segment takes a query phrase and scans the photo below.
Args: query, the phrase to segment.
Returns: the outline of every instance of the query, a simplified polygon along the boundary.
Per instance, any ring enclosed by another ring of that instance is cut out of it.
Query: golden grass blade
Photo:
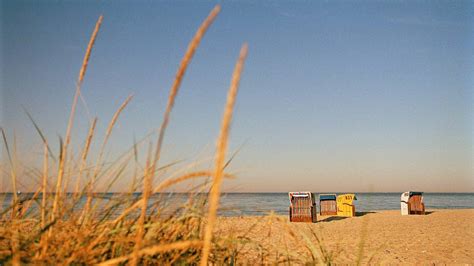
[[[129,95],[114,114],[111,120],[108,125],[105,137],[100,149],[95,168],[91,179],[88,183],[88,196],[84,212],[87,218],[88,213],[90,209],[90,207],[92,200],[92,195],[94,188],[95,183],[100,171],[100,166],[102,165],[103,155],[109,139],[111,135],[113,129],[120,115],[125,108],[133,98],[133,95]]]
[[[23,108],[28,117],[32,123],[36,130],[43,142],[47,144],[47,140],[42,131],[38,125],[35,121],[30,113],[24,108]],[[49,146],[48,144],[47,149],[48,147],[49,157],[50,155],[55,162],[56,160],[56,159]]]
[[[86,166],[86,162],[94,134],[96,125],[97,123],[97,118],[94,118],[90,127],[88,133],[84,147],[82,152],[81,159],[78,176],[76,181],[75,192],[76,194],[79,193],[82,176],[84,169]]]
[[[150,174],[151,168],[150,168],[152,157],[151,149],[152,145],[150,143],[147,159],[144,176],[143,190],[142,195],[142,207],[140,215],[138,222],[138,229],[136,237],[134,250],[131,265],[137,265],[139,261],[139,250],[141,249],[144,232],[144,224],[146,216],[146,213],[148,205],[148,198],[151,193],[151,172]]]
[[[38,196],[41,191],[42,191],[41,187],[39,188],[38,188],[30,199],[24,199],[19,201],[21,208],[19,212],[19,218],[22,219]]]
[[[44,145],[44,153],[43,166],[42,187],[42,193],[41,214],[41,226],[43,229],[46,223],[46,191],[48,175],[48,153],[49,149],[47,142],[45,142]]]
[[[20,266],[21,259],[20,246],[20,242],[19,223],[18,221],[14,220],[13,223],[12,228],[13,226],[13,231],[11,239],[12,255],[12,265],[16,266]]]
[[[77,104],[80,93],[82,83],[86,72],[92,49],[98,34],[103,18],[102,14],[96,23],[95,27],[89,42],[83,61],[79,74],[78,80],[76,86],[76,90],[71,108],[68,124],[66,131],[65,140],[61,150],[62,154],[59,164],[57,181],[55,198],[53,203],[53,207],[52,218],[54,220],[58,210],[58,205],[60,197],[63,175],[64,175],[67,153],[68,146],[70,142],[72,128],[74,123],[74,118]]]
[[[203,22],[190,43],[183,59],[182,60],[169,94],[168,100],[162,123],[159,130],[158,140],[156,146],[155,155],[149,169],[147,169],[145,176],[145,182],[142,203],[142,212],[139,221],[139,229],[143,227],[144,215],[146,215],[147,202],[147,198],[153,190],[152,186],[155,170],[159,160],[162,145],[164,138],[165,132],[169,122],[171,112],[183,78],[189,64],[202,38],[209,27],[215,19],[220,11],[220,5],[216,5],[210,13],[204,22]],[[140,229],[138,233],[132,265],[136,265],[138,262],[138,249],[141,248],[141,244],[142,230]]]
[[[105,137],[100,149],[99,154],[94,172],[92,178],[91,182],[92,187],[99,173],[99,168],[102,163],[104,151],[110,137],[113,129],[120,115],[125,108],[133,98],[133,95],[129,95],[125,100],[120,106],[114,114],[110,122],[109,123],[107,128]]]
[[[215,171],[213,179],[213,183],[209,195],[209,210],[204,235],[204,243],[200,265],[204,266],[207,265],[210,251],[210,246],[212,238],[212,232],[216,218],[217,209],[219,204],[220,190],[225,162],[225,156],[227,148],[231,122],[232,120],[233,110],[243,68],[248,51],[248,45],[244,44],[241,48],[239,58],[236,64],[227,98],[227,100],[221,126],[220,133],[217,143],[216,159],[215,166]]]
[[[22,211],[20,207],[22,203],[20,201],[17,196],[15,201],[14,208],[12,213],[13,219],[13,232],[11,241],[12,249],[12,265],[16,266],[20,266],[21,259],[21,255],[20,250],[21,250],[20,227],[22,215]],[[17,146],[16,135],[14,131],[13,136],[13,149],[12,156],[13,160],[11,160],[12,183],[13,181],[16,185],[17,180],[15,163],[17,160]],[[13,193],[16,195],[16,189]],[[6,139],[5,134],[3,139]]]
[[[209,171],[197,171],[181,176],[165,180],[161,183],[155,188],[154,187],[153,193],[156,193],[163,190],[164,189],[171,186],[189,179],[200,177],[205,177],[212,176],[213,172]],[[116,218],[113,223],[115,224],[122,220],[123,219],[131,212],[135,209],[142,205],[142,199],[140,199],[131,206],[123,211],[122,212],[119,217]],[[224,177],[232,179],[236,177],[230,174],[224,174]]]
[[[199,177],[207,177],[212,176],[213,173],[210,171],[196,171],[198,172],[194,172],[187,174],[181,176],[176,178],[170,179],[165,180],[161,183],[154,189],[154,193],[161,191],[171,186],[189,179],[191,179]],[[225,177],[230,178],[234,178],[234,176],[229,174],[224,174]]]
[[[46,193],[48,174],[48,157],[49,147],[46,141],[44,144],[43,172],[42,181],[42,190],[41,213],[41,228],[45,228],[46,224],[46,203],[47,197]],[[42,255],[46,253],[47,247],[47,242],[46,244],[47,238],[47,234],[43,234],[41,237],[39,248],[36,255],[36,258],[40,258]]]
[[[115,112],[113,117],[108,126],[106,133],[106,138],[107,140],[110,136],[113,128],[121,113],[133,98],[133,95],[129,95],[121,105],[117,111]]]
[[[3,128],[0,128],[0,132],[1,131],[4,144],[6,150],[10,165],[10,171],[12,184],[13,196],[13,203],[11,204],[15,205],[18,201],[18,196],[16,192],[17,192],[16,180],[17,180],[13,162],[8,143],[5,132]]]
[[[239,146],[237,150],[233,153],[227,161],[224,166],[224,169],[226,169],[230,164],[233,160],[238,154],[247,142],[249,140],[246,140],[243,144]]]
[[[185,250],[191,248],[198,248],[202,246],[202,241],[198,241],[194,240],[195,241],[186,241],[176,242],[169,244],[165,244],[157,245],[142,249],[138,252],[139,256],[151,256],[156,254],[161,253],[167,252],[175,250]],[[128,260],[131,258],[131,254],[127,256],[124,256],[109,260],[102,263],[98,264],[99,266],[118,265],[118,264]]]

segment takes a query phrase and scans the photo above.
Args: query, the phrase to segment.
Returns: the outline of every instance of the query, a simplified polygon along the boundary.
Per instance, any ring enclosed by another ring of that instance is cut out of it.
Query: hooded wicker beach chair
[[[337,196],[337,214],[338,216],[351,217],[355,216],[355,209],[354,200],[357,200],[355,194],[343,194]]]
[[[337,215],[337,211],[336,194],[320,194],[319,196],[320,210],[320,214],[321,216],[332,215]]]
[[[411,215],[416,214],[421,215],[425,214],[425,207],[423,197],[423,192],[419,192],[409,191],[401,194],[401,214],[404,215]]]
[[[309,192],[289,192],[289,199],[290,203],[289,212],[289,218],[291,222],[308,222],[313,223],[317,221],[315,199],[313,193]]]

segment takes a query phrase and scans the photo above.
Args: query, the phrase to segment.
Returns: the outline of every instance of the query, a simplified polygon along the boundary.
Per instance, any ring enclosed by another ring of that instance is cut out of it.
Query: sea
[[[221,196],[219,215],[224,216],[260,216],[267,215],[271,213],[282,215],[288,214],[289,201],[287,193],[223,193]],[[474,193],[423,193],[426,209],[474,209]],[[357,212],[367,212],[383,210],[396,210],[400,209],[400,198],[401,192],[395,193],[355,193],[357,199],[355,202]],[[183,193],[159,193],[152,196],[150,202],[159,202],[177,209],[181,207],[189,197],[189,194]],[[124,194],[114,193],[96,193],[95,196],[103,202],[99,206],[105,205],[106,202],[113,200]],[[0,193],[0,200],[3,213],[10,206],[13,193]],[[80,209],[86,203],[86,197],[82,197],[78,202],[76,208]],[[33,196],[32,192],[31,193],[21,194],[21,198],[26,199]],[[314,193],[319,211],[319,206],[318,199],[319,193]],[[39,203],[29,205],[34,209]],[[134,197],[140,197],[140,193],[134,193]],[[38,198],[42,198],[40,193]],[[72,193],[69,198],[73,197]],[[332,192],[324,192],[327,194]]]

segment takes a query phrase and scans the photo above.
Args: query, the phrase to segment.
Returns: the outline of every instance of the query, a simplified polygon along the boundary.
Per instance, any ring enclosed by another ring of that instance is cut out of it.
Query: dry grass
[[[0,211],[0,264],[42,264],[46,265],[63,264],[91,264],[114,265],[128,263],[135,265],[142,264],[196,264],[199,260],[201,265],[214,264],[230,264],[245,261],[240,251],[249,245],[249,239],[214,235],[222,179],[234,176],[223,171],[232,158],[226,162],[226,155],[234,106],[241,76],[248,49],[246,44],[243,45],[233,74],[224,111],[215,157],[214,169],[204,169],[171,175],[153,188],[155,176],[164,175],[174,164],[158,167],[164,136],[183,77],[205,33],[220,12],[220,6],[216,6],[202,24],[191,41],[180,65],[170,91],[166,108],[155,145],[142,145],[149,140],[149,136],[135,143],[133,147],[105,166],[104,154],[112,131],[120,115],[133,98],[128,97],[117,110],[109,124],[95,160],[89,163],[91,146],[97,137],[96,128],[97,119],[92,120],[78,158],[74,159],[73,152],[69,152],[76,108],[94,44],[98,35],[103,17],[99,17],[88,45],[79,74],[63,143],[59,148],[59,159],[55,159],[47,140],[39,127],[28,114],[43,142],[42,168],[21,174],[39,181],[33,198],[21,198],[14,192],[10,206]],[[208,178],[199,185],[189,189],[189,193],[178,206],[171,206],[162,191],[185,181],[202,177]],[[117,179],[125,176],[133,181],[128,192],[110,197],[96,192],[96,183],[100,178],[105,188],[110,188]],[[15,157],[11,153],[6,132],[1,129],[4,144],[8,157],[8,168],[1,163],[0,173],[11,177],[12,191],[16,191],[18,182]],[[138,152],[148,149],[145,167],[140,164]],[[308,246],[313,256],[310,262],[315,262],[314,256],[322,254],[309,242]],[[66,192],[68,180],[75,181],[72,196]],[[262,262],[277,262],[268,259],[262,250]],[[285,257],[295,257],[288,253]],[[88,179],[83,183],[82,178]]]
[[[81,87],[87,68],[91,53],[101,25],[104,16],[100,16],[96,24],[87,48],[79,74],[78,79],[76,86],[76,90],[71,108],[68,124],[66,131],[65,139],[64,143],[61,148],[61,156],[60,156],[56,187],[55,198],[53,205],[52,220],[54,220],[57,214],[58,210],[58,205],[60,200],[62,188],[62,182],[67,162],[67,152],[71,137],[71,132],[73,127],[76,108],[79,97],[81,93]]]
[[[238,90],[241,75],[248,50],[247,44],[244,44],[240,52],[239,58],[235,67],[228,95],[222,122],[220,134],[217,144],[215,168],[211,190],[209,194],[209,211],[207,219],[207,224],[205,228],[204,239],[204,245],[202,253],[201,265],[207,265],[210,251],[210,245],[212,237],[213,228],[215,223],[218,205],[219,205],[220,194],[220,190],[225,164],[225,157],[227,149],[230,129],[230,125],[232,120],[232,116]]]

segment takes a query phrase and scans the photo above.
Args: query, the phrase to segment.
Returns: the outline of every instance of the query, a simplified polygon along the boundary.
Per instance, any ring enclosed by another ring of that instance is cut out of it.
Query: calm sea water
[[[265,215],[273,211],[274,213],[286,215],[288,211],[289,202],[287,193],[224,193],[221,199],[220,215],[228,216]],[[457,209],[474,208],[474,193],[424,193],[424,198],[426,209]],[[400,193],[356,193],[357,198],[356,205],[356,211],[398,210],[400,207]],[[188,194],[181,194],[163,193],[158,195],[153,196],[154,200],[179,208],[188,198]],[[11,201],[12,193],[0,194],[0,201],[3,201],[1,205],[3,210],[8,207]],[[119,194],[109,193],[98,194],[98,196],[104,202],[112,201]],[[76,208],[82,208],[85,202],[85,198],[82,198]],[[26,194],[21,197],[31,197],[32,194]],[[315,193],[317,200],[319,194]],[[140,196],[138,193],[134,196]]]

